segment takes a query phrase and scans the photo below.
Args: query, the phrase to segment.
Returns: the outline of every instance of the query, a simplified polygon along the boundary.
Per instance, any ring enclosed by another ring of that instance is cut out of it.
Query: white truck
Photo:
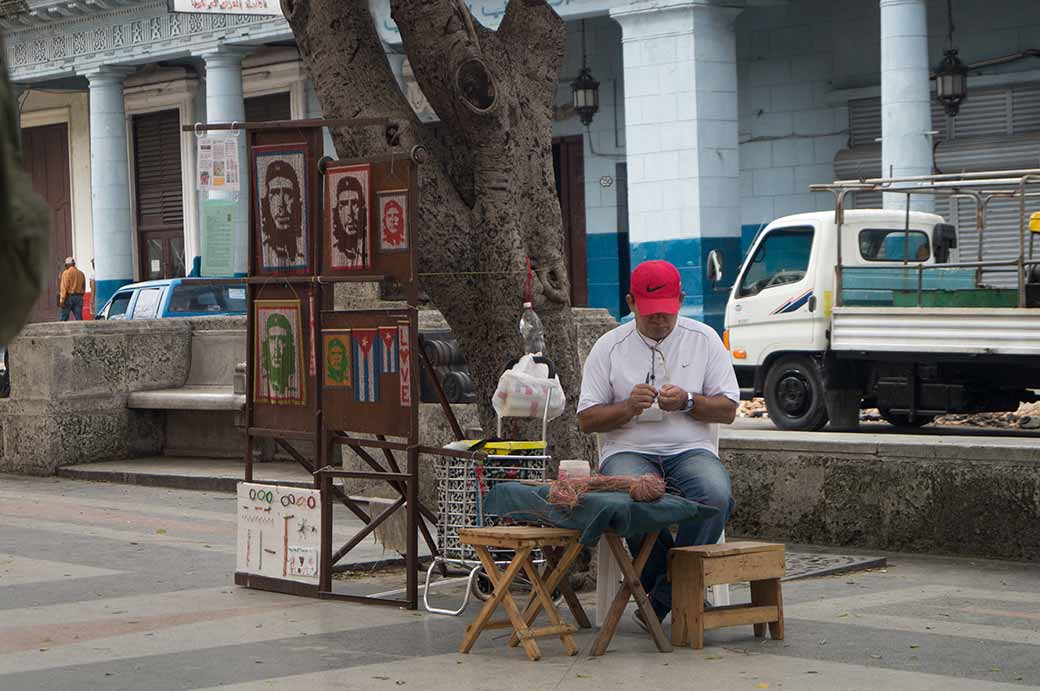
[[[977,202],[991,193],[1004,195],[1022,189],[1022,200],[1035,202],[1030,186],[1040,171],[1020,171],[1012,180],[1000,174],[838,182],[811,188],[835,192],[837,210],[788,216],[771,222],[758,234],[732,286],[726,310],[724,340],[731,353],[744,398],[764,396],[770,419],[781,429],[819,430],[829,422],[835,429],[856,429],[861,408],[878,408],[885,419],[896,425],[920,426],[942,414],[1016,410],[1021,401],[1037,400],[1032,390],[1040,388],[1040,265],[1032,256],[1033,235],[1027,230],[1040,231],[1040,213],[1022,224],[1019,257],[1000,262],[981,261],[956,261],[957,230],[937,214],[896,210],[843,210],[845,193],[860,189],[974,196]],[[1018,288],[994,288],[983,283],[984,270],[1016,273]],[[721,257],[708,255],[708,279],[721,280]]]

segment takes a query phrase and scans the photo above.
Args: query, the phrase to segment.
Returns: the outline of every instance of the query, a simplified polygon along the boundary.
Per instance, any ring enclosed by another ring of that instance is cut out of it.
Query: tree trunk
[[[464,3],[456,0],[392,0],[392,15],[401,32],[404,47],[418,83],[442,122],[437,133],[418,121],[395,79],[365,0],[281,0],[326,118],[388,117],[400,124],[400,151],[421,143],[432,156],[419,170],[418,257],[421,284],[446,319],[464,351],[474,381],[485,431],[493,431],[495,418],[490,402],[503,367],[523,351],[517,328],[522,306],[528,256],[534,270],[532,298],[546,329],[546,354],[555,364],[568,397],[567,412],[550,426],[551,449],[555,458],[593,458],[592,440],[578,431],[575,417],[580,369],[563,245],[561,209],[556,194],[552,159],[551,124],[559,70],[564,54],[566,33],[563,21],[549,6],[537,0],[511,0],[498,31],[490,31],[474,21]],[[390,151],[383,131],[372,128],[333,131],[334,142],[340,158],[366,157]]]

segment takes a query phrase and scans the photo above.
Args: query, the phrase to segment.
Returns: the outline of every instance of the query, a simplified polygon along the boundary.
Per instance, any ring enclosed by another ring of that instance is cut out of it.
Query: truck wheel
[[[818,431],[828,423],[828,417],[821,378],[816,366],[809,358],[802,356],[790,356],[782,358],[772,365],[766,377],[764,389],[766,405],[770,417],[778,428],[791,430]]]
[[[934,421],[935,416],[925,415],[917,415],[911,418],[907,413],[892,413],[889,409],[885,408],[879,407],[879,412],[882,418],[894,426],[901,427],[919,428]]]

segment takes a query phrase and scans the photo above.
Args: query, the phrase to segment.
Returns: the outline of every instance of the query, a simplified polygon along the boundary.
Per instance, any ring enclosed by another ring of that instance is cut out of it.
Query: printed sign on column
[[[240,177],[238,167],[238,138],[234,136],[210,136],[197,138],[197,188],[201,191],[220,191],[237,192],[240,188]]]
[[[395,373],[399,371],[398,327],[379,327],[379,331],[381,352],[381,371],[384,373]]]
[[[377,329],[354,329],[352,338],[354,346],[354,382],[355,400],[359,402],[377,402],[379,398],[379,366],[377,361],[379,356],[379,334]]]
[[[400,383],[400,402],[403,407],[408,407],[412,405],[411,392],[409,325],[400,325],[398,328],[399,335],[398,340],[399,361]]]

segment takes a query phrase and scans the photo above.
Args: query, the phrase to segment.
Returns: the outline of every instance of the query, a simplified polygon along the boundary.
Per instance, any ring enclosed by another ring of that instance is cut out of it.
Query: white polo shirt
[[[658,342],[639,334],[634,321],[622,325],[603,335],[594,345],[584,365],[578,413],[597,405],[618,403],[627,399],[636,385],[647,383],[648,377],[653,376],[652,384],[659,390],[670,383],[692,393],[710,396],[724,395],[739,404],[739,388],[729,354],[716,332],[705,324],[680,316],[676,327],[667,337]],[[672,455],[695,449],[706,449],[718,454],[716,434],[711,424],[692,419],[688,411],[664,412],[655,407],[618,428],[601,434],[601,459],[622,451],[634,451],[659,455]]]

